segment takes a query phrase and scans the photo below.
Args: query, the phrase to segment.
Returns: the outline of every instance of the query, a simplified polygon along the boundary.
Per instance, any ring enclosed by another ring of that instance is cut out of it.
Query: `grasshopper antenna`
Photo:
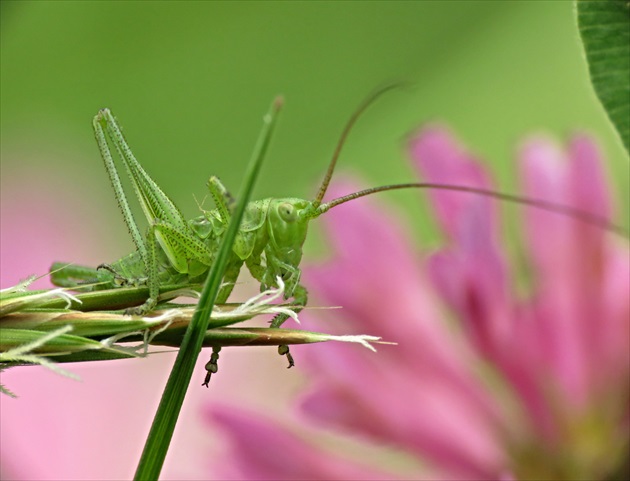
[[[381,186],[367,189],[344,196],[322,204],[325,195],[332,177],[338,159],[349,134],[359,118],[369,107],[385,93],[405,85],[403,82],[391,82],[377,89],[365,98],[349,119],[344,128],[334,151],[326,173],[315,199],[311,204],[311,208],[305,215],[311,218],[319,216],[336,206],[355,199],[380,192],[393,190],[413,188],[420,189],[437,189],[455,191],[488,197],[504,201],[528,206],[570,217],[605,230],[627,237],[628,233],[625,229],[598,215],[573,207],[546,201],[473,187],[447,184],[421,183],[406,183]]]
[[[321,184],[317,195],[312,204],[313,208],[318,208],[321,204],[330,182],[339,156],[348,136],[358,119],[365,111],[369,107],[380,97],[388,91],[399,88],[406,84],[402,82],[387,83],[373,92],[362,102],[352,115],[346,124],[339,139],[324,178]]]
[[[446,184],[422,183],[402,183],[371,188],[343,196],[326,203],[320,205],[316,210],[315,216],[319,216],[334,207],[358,198],[384,191],[413,188],[422,189],[436,189],[454,191],[484,196],[505,201],[528,206],[574,218],[583,222],[628,238],[628,234],[625,229],[598,215],[573,207],[537,199],[508,194],[480,188]]]

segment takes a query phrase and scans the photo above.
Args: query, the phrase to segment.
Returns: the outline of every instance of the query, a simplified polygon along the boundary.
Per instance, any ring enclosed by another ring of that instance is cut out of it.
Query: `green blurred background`
[[[105,105],[116,113],[139,160],[189,218],[199,213],[193,195],[202,200],[209,175],[218,175],[233,192],[237,192],[264,114],[273,97],[281,92],[288,102],[257,187],[255,196],[313,196],[346,120],[366,94],[385,82],[400,79],[414,82],[413,89],[390,94],[371,108],[356,127],[341,157],[339,171],[361,175],[365,186],[408,181],[415,178],[404,151],[404,136],[425,122],[436,119],[448,123],[460,138],[492,168],[502,191],[516,192],[515,151],[524,134],[545,131],[561,140],[576,128],[591,132],[599,139],[621,208],[616,221],[628,225],[628,158],[591,89],[574,18],[573,5],[570,1],[328,2],[118,2],[0,1],[1,101],[2,286],[34,273],[44,273],[53,259],[94,265],[120,257],[133,249],[92,137],[91,118]],[[145,363],[103,363],[96,374],[84,366],[73,366],[84,378],[84,385],[33,370],[7,374],[7,385],[21,394],[30,385],[36,390],[24,396],[22,419],[29,420],[37,412],[47,425],[52,417],[73,420],[102,443],[86,441],[83,434],[55,437],[55,447],[33,430],[7,431],[8,447],[23,439],[25,453],[41,452],[40,467],[50,476],[65,480],[76,459],[54,472],[43,454],[60,457],[76,448],[85,464],[80,476],[108,469],[112,479],[132,473],[159,394],[173,358],[151,356]],[[278,378],[285,364],[271,349],[260,353],[228,350],[212,391],[212,401],[261,405],[267,411],[280,412],[303,378],[299,370]],[[426,205],[413,191],[384,194],[381,199],[404,207],[424,246],[438,242]],[[103,401],[102,391],[120,393],[125,405],[137,401],[137,407],[107,416],[93,416],[88,399]],[[209,402],[206,391],[190,389],[198,404],[190,406],[187,428],[175,433],[183,438],[194,431],[204,443],[208,439],[194,407]],[[170,466],[194,466],[201,443],[186,441],[173,443]],[[115,450],[120,416],[128,412],[137,418],[129,431],[131,450]],[[326,249],[315,229],[307,242],[307,256]],[[122,377],[134,388],[132,397],[119,384]],[[65,417],[57,412],[58,405],[69,406]],[[49,403],[53,392],[60,398]]]
[[[414,178],[403,151],[403,136],[428,120],[438,119],[448,123],[474,152],[491,164],[502,190],[515,192],[514,154],[520,138],[533,131],[546,131],[561,138],[576,128],[594,133],[602,144],[617,192],[625,198],[619,218],[627,218],[628,161],[591,89],[574,20],[573,4],[569,1],[479,2],[123,2],[1,1],[1,119],[3,184],[10,183],[17,170],[36,180],[55,176],[61,190],[74,183],[83,202],[99,205],[100,221],[110,223],[107,242],[130,246],[96,148],[89,123],[99,108],[108,106],[116,113],[139,160],[189,218],[199,213],[193,195],[200,199],[206,194],[205,183],[210,174],[217,175],[236,193],[261,123],[261,118],[273,96],[282,92],[287,101],[281,124],[257,187],[256,196],[312,196],[347,117],[366,94],[386,81],[402,79],[414,82],[413,89],[389,95],[372,108],[356,128],[342,156],[340,171],[359,173],[367,185],[406,181]],[[411,210],[419,231],[429,217],[414,193],[404,192],[388,195]]]

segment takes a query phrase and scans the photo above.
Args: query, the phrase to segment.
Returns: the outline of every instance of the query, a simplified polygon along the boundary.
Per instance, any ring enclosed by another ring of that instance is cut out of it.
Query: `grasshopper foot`
[[[149,298],[142,305],[125,309],[124,314],[127,315],[143,316],[149,312],[154,308],[157,303],[157,299]]]
[[[216,374],[218,370],[218,363],[220,347],[215,347],[217,348],[213,348],[213,351],[209,361],[205,366],[207,372],[202,386],[209,387],[209,384],[212,374]]]
[[[295,366],[294,360],[287,345],[280,345],[278,348],[278,353],[281,355],[286,355],[289,363],[288,369]]]

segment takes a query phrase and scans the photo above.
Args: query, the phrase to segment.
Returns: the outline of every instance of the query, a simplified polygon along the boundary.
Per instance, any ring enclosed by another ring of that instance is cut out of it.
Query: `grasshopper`
[[[142,305],[127,308],[126,314],[144,315],[156,307],[161,285],[187,286],[203,283],[231,217],[235,201],[217,177],[211,176],[206,185],[216,207],[191,220],[186,220],[176,206],[136,160],[113,114],[105,108],[94,117],[93,125],[97,143],[118,203],[137,250],[118,261],[93,268],[56,263],[51,268],[51,279],[54,284],[62,287],[94,289],[110,289],[122,286],[148,286],[148,296]],[[308,291],[300,282],[300,263],[309,223],[335,206],[367,195],[396,189],[419,188],[444,189],[470,193],[528,205],[574,217],[609,230],[618,230],[606,220],[571,207],[472,187],[424,183],[410,183],[387,185],[363,190],[323,203],[324,198],[345,140],[359,117],[378,97],[398,86],[393,84],[379,89],[365,99],[348,121],[341,135],[315,199],[311,201],[297,198],[269,198],[250,202],[246,209],[216,301],[220,305],[228,300],[243,264],[260,284],[261,291],[278,286],[278,277],[285,283],[285,299],[292,299],[291,304],[297,313],[307,304]],[[129,178],[149,225],[144,236],[133,218],[107,138],[113,145]],[[216,372],[219,347],[215,348],[207,366],[206,387],[212,373]],[[280,313],[271,320],[271,327],[278,328],[289,316]],[[290,368],[295,365],[287,345],[278,347],[279,354],[287,356]]]

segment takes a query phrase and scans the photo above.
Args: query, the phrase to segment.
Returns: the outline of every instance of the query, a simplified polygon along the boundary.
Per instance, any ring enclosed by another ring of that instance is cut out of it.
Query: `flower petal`
[[[445,469],[452,476],[467,478],[487,479],[497,473],[503,464],[502,449],[495,430],[497,426],[492,415],[480,409],[473,392],[467,392],[450,378],[432,372],[428,365],[420,376],[415,365],[402,365],[395,360],[379,355],[365,355],[357,350],[350,351],[327,345],[326,353],[318,352],[308,364],[318,380],[312,391],[303,398],[302,405],[304,411],[317,420],[353,433],[360,433],[382,443],[387,443],[412,453]]]
[[[376,206],[371,199],[363,199],[334,208],[321,219],[334,256],[332,260],[316,267],[308,265],[304,271],[305,284],[318,293],[321,300],[313,302],[320,305],[343,306],[341,312],[327,312],[326,317],[341,316],[349,322],[353,322],[363,332],[379,336],[388,341],[402,343],[399,350],[402,356],[415,358],[417,354],[416,345],[423,342],[432,344],[437,351],[448,341],[448,334],[442,325],[436,300],[422,274],[420,261],[411,246],[407,233],[400,223],[395,222],[396,216]],[[329,190],[336,196],[358,189],[349,184],[335,183]]]
[[[441,191],[432,191],[429,196],[433,199],[439,220],[455,244],[448,254],[442,252],[440,258],[428,263],[436,288],[446,290],[441,292],[459,314],[474,343],[481,352],[488,356],[504,348],[506,339],[510,335],[507,269],[496,240],[496,201],[469,193]],[[463,150],[447,129],[437,126],[429,126],[418,132],[410,142],[411,155],[421,175],[427,182],[489,189],[491,185],[488,176],[479,162]]]
[[[457,186],[484,188],[488,189],[491,184],[488,176],[477,160],[464,150],[446,128],[438,125],[430,125],[423,128],[416,134],[412,136],[409,144],[410,152],[421,178],[428,183],[445,184]],[[491,199],[479,197],[469,193],[453,192],[442,190],[429,190],[429,197],[433,202],[437,217],[444,231],[452,237],[457,235],[462,218],[471,202],[480,204],[484,216],[488,217],[494,231],[496,220],[495,207]]]
[[[336,254],[333,261],[322,267],[310,267],[304,271],[307,284],[324,298],[316,304],[343,305],[343,310],[326,312],[326,318],[350,322],[361,331],[381,335],[385,340],[398,342],[398,346],[380,348],[378,355],[327,345],[300,355],[320,383],[312,396],[318,399],[334,384],[334,394],[323,396],[335,403],[304,402],[310,413],[389,442],[396,439],[400,446],[412,450],[428,449],[430,458],[453,459],[453,467],[479,476],[484,455],[496,461],[491,432],[498,423],[499,413],[470,370],[478,361],[475,355],[441,319],[432,290],[424,278],[421,263],[416,259],[403,231],[392,219],[366,199],[336,209],[323,220],[331,239],[330,243]],[[314,314],[308,311],[301,317],[307,329]],[[459,407],[437,417],[435,411],[454,405]],[[414,384],[418,386],[417,399],[410,399],[408,392]],[[336,196],[357,189],[346,186],[335,191]],[[426,400],[422,397],[425,390],[436,397]],[[471,419],[478,420],[479,424],[469,430]],[[425,414],[417,407],[431,404]],[[472,234],[470,244],[474,246],[476,241]]]
[[[228,455],[232,459],[220,466],[208,466],[211,470],[219,475],[221,479],[282,480],[391,480],[396,479],[393,473],[386,473],[377,468],[358,464],[329,450],[322,449],[294,434],[279,423],[266,419],[263,415],[225,406],[206,408],[205,417],[208,423],[217,424],[226,432],[232,445]]]
[[[593,368],[606,353],[607,343],[601,339],[606,335],[600,320],[608,316],[605,300],[606,257],[610,249],[606,246],[609,235],[602,230],[566,216],[562,216],[527,208],[525,216],[527,223],[528,244],[539,279],[531,319],[546,336],[539,336],[541,360],[554,374],[568,402],[577,406],[583,406],[589,398],[588,394],[598,375]],[[584,136],[574,138],[568,153],[562,152],[554,143],[544,138],[536,137],[526,142],[521,151],[523,177],[526,191],[529,196],[585,210],[600,215],[607,215],[610,209],[601,169],[601,160],[594,144]]]

